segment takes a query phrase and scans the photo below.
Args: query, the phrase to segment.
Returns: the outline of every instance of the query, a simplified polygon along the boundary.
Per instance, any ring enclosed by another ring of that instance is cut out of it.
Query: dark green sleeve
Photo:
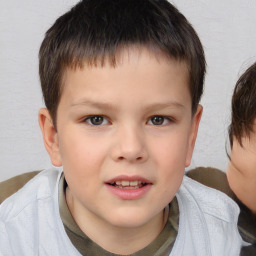
[[[0,182],[0,204],[7,198],[16,192],[21,188],[31,179],[37,174],[41,171],[32,171],[34,172],[30,172],[19,175],[11,178],[2,182]]]
[[[218,169],[210,167],[199,167],[194,169],[190,170],[186,173],[187,176],[195,180],[204,185],[218,190],[226,194],[233,199],[235,199],[235,195],[230,188],[227,179],[226,174],[222,171]]]

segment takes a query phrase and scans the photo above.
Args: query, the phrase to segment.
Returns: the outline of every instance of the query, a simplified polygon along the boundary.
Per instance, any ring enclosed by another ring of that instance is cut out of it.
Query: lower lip
[[[134,200],[142,198],[150,189],[152,185],[150,184],[144,186],[140,188],[134,189],[125,189],[118,188],[114,186],[107,184],[106,185],[107,189],[113,194],[123,200]]]

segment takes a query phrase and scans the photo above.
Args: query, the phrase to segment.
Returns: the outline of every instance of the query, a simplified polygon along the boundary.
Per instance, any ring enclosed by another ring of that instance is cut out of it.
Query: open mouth
[[[141,181],[131,181],[121,180],[123,181],[119,180],[121,181],[117,181],[109,183],[107,184],[113,186],[120,189],[138,189],[143,187],[149,184]]]
[[[106,187],[112,194],[116,196],[122,200],[136,200],[141,198],[145,196],[151,189],[153,184],[151,181],[139,176],[131,176],[121,175],[119,176],[107,181],[105,184],[107,185]]]

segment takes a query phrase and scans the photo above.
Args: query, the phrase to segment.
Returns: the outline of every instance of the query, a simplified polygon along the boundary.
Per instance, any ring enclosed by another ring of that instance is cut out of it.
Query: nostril
[[[126,159],[127,160],[132,160],[127,157],[119,156],[118,159],[120,161],[122,161]],[[143,159],[143,157],[139,156],[141,157],[137,157],[133,159],[136,161],[142,161]]]

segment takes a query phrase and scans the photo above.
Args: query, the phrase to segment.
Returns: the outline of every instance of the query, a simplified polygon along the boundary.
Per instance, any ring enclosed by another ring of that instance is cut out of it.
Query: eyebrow
[[[86,99],[84,100],[82,100],[76,103],[71,104],[71,107],[82,106],[86,105],[87,106],[93,107],[98,109],[117,110],[118,108],[118,106],[116,106],[110,103],[104,102],[90,101],[92,100]],[[168,108],[179,109],[184,109],[185,107],[184,105],[176,101],[169,101],[164,103],[160,102],[154,103],[154,102],[149,105],[144,107],[145,112],[146,111],[155,110],[159,110]]]
[[[82,100],[76,103],[71,104],[71,107],[82,106],[88,106],[100,109],[116,109],[116,108],[113,104],[104,102],[101,102],[93,101],[85,99],[86,100]]]
[[[153,103],[148,106],[145,107],[146,112],[147,110],[150,111],[151,109],[155,110],[159,110],[168,108],[179,109],[184,109],[185,107],[184,105],[176,101],[168,101],[170,102],[158,103]]]

